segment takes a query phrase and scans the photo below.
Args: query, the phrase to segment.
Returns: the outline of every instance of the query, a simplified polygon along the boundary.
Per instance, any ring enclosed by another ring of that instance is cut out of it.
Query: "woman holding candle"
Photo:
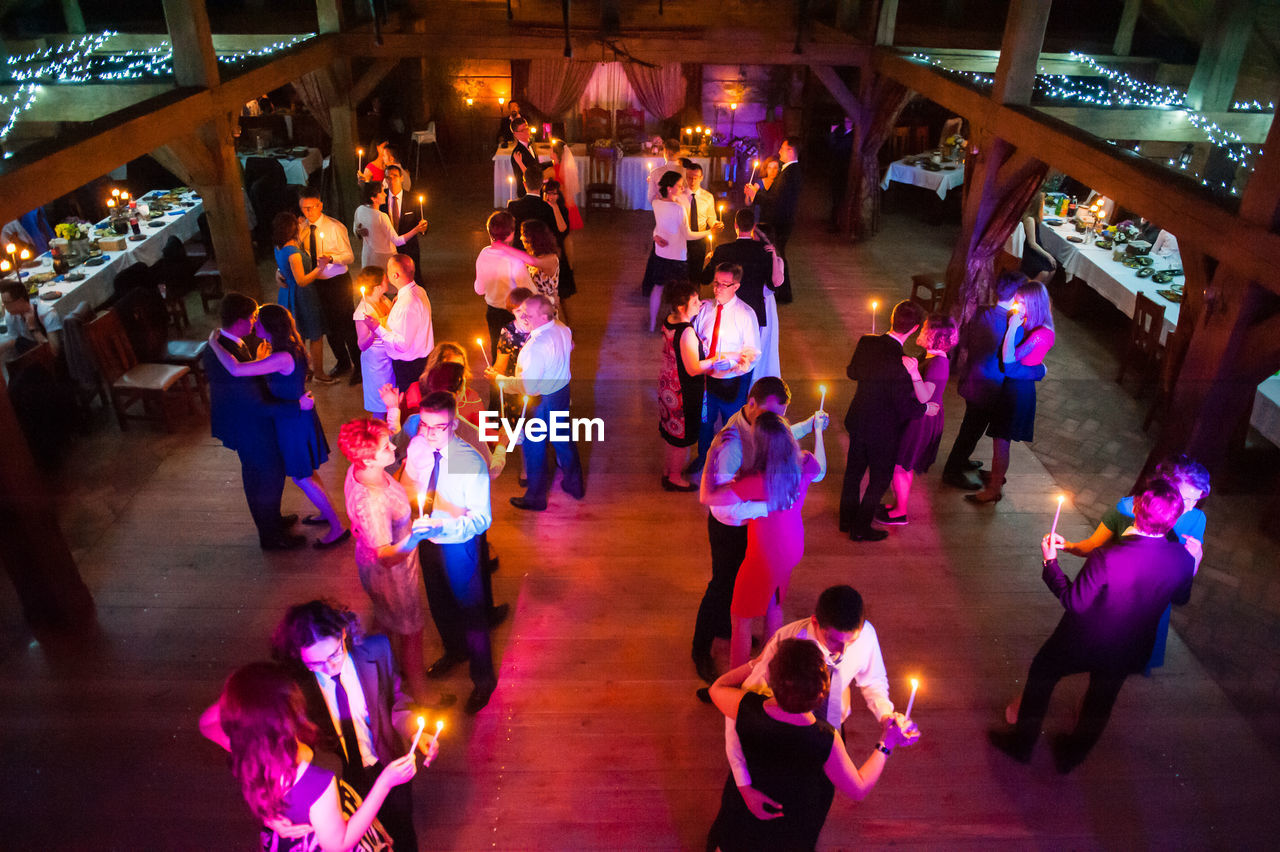
[[[1042,376],[1041,366],[1055,339],[1050,298],[1044,283],[1030,281],[1018,287],[1000,352],[1005,377],[991,422],[985,433],[993,439],[993,456],[990,474],[984,478],[986,483],[982,490],[964,496],[967,501],[980,504],[996,503],[1002,498],[1002,488],[1008,468],[1011,441],[1033,441],[1036,406],[1036,376]]]
[[[385,268],[389,260],[397,254],[397,248],[415,236],[427,230],[427,221],[421,220],[405,234],[397,234],[387,213],[381,209],[386,200],[386,190],[380,182],[368,182],[361,187],[362,204],[354,214],[353,229],[362,239],[361,266],[379,266]]]
[[[386,418],[386,407],[381,398],[380,389],[387,384],[395,384],[391,361],[381,337],[369,330],[368,325],[360,320],[371,316],[381,325],[385,326],[392,304],[386,294],[388,287],[384,269],[374,266],[362,268],[355,278],[361,297],[353,315],[361,357],[361,371],[364,409],[372,415],[381,419]]]
[[[274,253],[277,269],[284,281],[284,286],[278,289],[277,302],[295,318],[299,332],[309,348],[312,377],[318,384],[333,384],[337,382],[323,370],[323,340],[325,332],[322,309],[317,291],[312,285],[331,260],[326,254],[312,259],[303,248],[299,238],[298,218],[292,213],[283,211],[273,218]]]
[[[913,743],[920,736],[911,723],[905,732],[893,714],[885,718],[880,741],[860,768],[854,764],[839,733],[813,712],[822,705],[830,687],[830,675],[822,652],[814,641],[793,638],[780,641],[767,670],[772,697],[741,687],[753,670],[750,664],[739,665],[716,680],[709,689],[712,701],[733,723],[751,774],[751,790],[771,799],[778,806],[761,814],[745,800],[731,773],[723,790],[720,810],[710,830],[707,847],[730,852],[741,850],[814,850],[836,790],[859,802],[875,787],[893,749]]]
[[[728,363],[727,359],[704,358],[704,349],[692,324],[701,304],[697,286],[687,280],[671,283],[668,293],[672,309],[663,324],[663,358],[659,381],[658,398],[660,419],[659,431],[665,443],[664,470],[661,481],[663,490],[689,492],[698,490],[698,485],[688,482],[683,472],[688,463],[689,448],[697,442],[702,420],[703,398],[706,391],[705,375],[720,362]]]
[[[316,411],[287,407],[272,418],[286,473],[311,501],[320,514],[303,519],[305,524],[329,526],[328,534],[313,544],[316,549],[328,549],[348,539],[351,532],[343,527],[315,471],[329,459],[329,447]],[[253,361],[241,362],[221,345],[215,345],[221,330],[215,330],[211,336],[209,349],[233,377],[263,376],[268,391],[280,400],[297,401],[305,394],[306,353],[292,316],[283,306],[268,304],[259,309],[255,333],[271,345],[271,354]]]
[[[731,606],[730,666],[738,667],[750,656],[752,619],[764,615],[765,623],[762,644],[766,643],[782,624],[782,609],[791,573],[804,554],[804,529],[801,511],[810,484],[823,480],[827,468],[822,428],[814,428],[815,452],[802,452],[786,422],[778,415],[767,411],[759,415],[753,427],[754,449],[735,479],[721,486],[711,486],[712,477],[702,477],[700,501],[706,506],[727,505],[737,501],[764,501],[769,514],[749,521],[747,551],[736,578]],[[707,462],[715,470],[713,458]]]
[[[313,763],[317,728],[307,718],[305,697],[292,676],[277,664],[261,662],[242,667],[229,676],[218,703],[201,719],[202,723],[219,726],[210,736],[229,749],[232,771],[252,812],[263,824],[261,848],[275,852],[308,851],[338,852],[357,848],[388,848],[389,838],[374,821],[390,790],[416,775],[416,754],[410,753],[385,765],[367,795],[348,818],[338,795],[341,782],[333,773]],[[430,749],[422,763],[429,766],[435,755]],[[207,721],[216,708],[217,722]],[[343,792],[350,801],[352,789]]]
[[[689,190],[682,170],[664,172],[658,182],[658,195],[652,202],[655,225],[653,233],[655,254],[642,287],[650,300],[649,331],[655,332],[659,308],[662,303],[665,286],[671,283],[689,280],[687,261],[687,242],[693,240],[705,239],[723,227],[719,222],[714,222],[708,230],[691,230],[689,224]]]
[[[772,225],[776,223],[776,198],[773,193],[773,186],[781,170],[781,162],[777,156],[770,156],[763,162],[758,176],[744,188],[744,196],[747,203],[755,207],[758,223]]]

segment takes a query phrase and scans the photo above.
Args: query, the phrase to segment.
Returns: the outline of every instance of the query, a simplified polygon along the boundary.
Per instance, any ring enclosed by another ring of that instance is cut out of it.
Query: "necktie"
[[[317,229],[315,224],[310,224],[309,241],[309,251],[314,263],[317,257]]]
[[[424,506],[424,515],[428,517],[431,515],[435,500],[442,458],[440,450],[434,451],[434,464],[432,472],[429,478]]]
[[[690,194],[690,201],[689,216],[690,222],[689,226],[690,230],[698,230],[698,212],[696,195]]]
[[[719,339],[719,334],[722,315],[723,305],[717,303],[716,308],[716,312],[710,344],[708,357],[713,357],[717,354],[717,350]]]
[[[829,688],[818,708],[815,711],[815,716],[820,720],[829,721],[829,706],[833,696],[835,680],[836,666],[839,662],[839,658],[833,658],[832,661],[827,663],[827,668],[829,676]]]
[[[335,701],[338,712],[340,731],[346,756],[346,762],[349,767],[360,769],[364,767],[347,694],[339,676],[333,679],[335,687]]]
[[[391,195],[389,198],[389,218],[390,218],[394,228],[399,229],[397,196]]]

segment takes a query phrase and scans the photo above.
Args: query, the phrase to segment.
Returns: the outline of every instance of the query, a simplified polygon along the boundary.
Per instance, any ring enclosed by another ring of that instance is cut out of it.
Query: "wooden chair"
[[[615,111],[615,117],[616,137],[626,152],[638,151],[640,142],[644,135],[644,114],[642,110],[626,108]]]
[[[920,153],[931,149],[929,134],[929,127],[922,125],[912,127],[912,153]]]
[[[909,134],[909,128],[904,126],[894,128],[892,136],[890,140],[891,148],[891,154],[890,161],[896,161],[901,159],[908,154]]]
[[[1121,350],[1116,382],[1121,383],[1132,362],[1142,371],[1145,384],[1159,367],[1163,354],[1161,338],[1165,308],[1140,293],[1136,297],[1135,308],[1129,331]]]
[[[918,305],[928,313],[935,313],[941,309],[945,295],[946,286],[944,276],[940,274],[913,274],[910,301]]]
[[[194,411],[193,399],[198,395],[198,386],[188,367],[169,364],[139,363],[118,314],[111,308],[87,326],[88,338],[101,379],[109,391],[121,430],[127,430],[129,418],[160,422],[167,431],[172,431],[169,403],[172,391],[183,392],[188,412]],[[140,403],[142,414],[131,414],[130,409]]]
[[[725,179],[726,165],[733,160],[734,150],[728,146],[714,146],[711,150],[709,173],[705,175],[704,184],[708,190],[719,200],[727,200],[729,194],[733,188],[733,183]]]
[[[593,107],[583,111],[583,130],[584,140],[589,145],[600,139],[610,138],[610,115],[609,111],[599,107]]]
[[[47,342],[36,345],[23,354],[8,361],[6,365],[10,382],[25,370],[38,366],[43,367],[53,374],[55,368],[56,360],[51,346]]]
[[[587,178],[585,192],[585,200],[587,209],[613,209],[616,205],[616,178],[617,162],[615,149],[609,148],[593,148],[589,151]]]
[[[211,258],[203,263],[196,271],[194,277],[204,313],[208,315],[210,302],[220,300],[224,294],[222,288],[221,277],[216,260]]]

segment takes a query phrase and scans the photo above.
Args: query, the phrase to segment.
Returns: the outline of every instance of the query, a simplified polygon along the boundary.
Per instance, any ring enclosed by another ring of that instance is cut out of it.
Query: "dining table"
[[[945,200],[948,192],[964,184],[964,161],[950,161],[940,157],[940,162],[934,162],[930,154],[906,157],[889,164],[881,183],[881,189],[889,189],[890,181],[920,187],[935,193],[941,200]],[[926,161],[939,168],[935,169],[923,165]]]
[[[648,173],[665,162],[661,155],[625,155],[618,161],[615,176],[615,208],[629,210],[652,210],[648,194]],[[514,176],[510,161],[512,146],[498,147],[493,157],[494,173],[493,204],[495,208],[503,208],[514,196]],[[588,172],[588,155],[585,143],[570,144],[578,174],[578,192],[574,200],[579,208],[584,207]],[[691,153],[681,153],[685,157],[702,166],[704,177],[703,186],[708,185],[713,179],[724,180],[724,174],[714,179],[711,172],[711,158]],[[545,145],[538,145],[534,151],[545,166],[551,162]]]
[[[324,156],[319,148],[294,147],[296,148],[272,148],[261,151],[239,151],[237,155],[243,168],[250,157],[264,157],[278,160],[283,168],[287,184],[306,186],[310,175],[319,169],[324,165]]]

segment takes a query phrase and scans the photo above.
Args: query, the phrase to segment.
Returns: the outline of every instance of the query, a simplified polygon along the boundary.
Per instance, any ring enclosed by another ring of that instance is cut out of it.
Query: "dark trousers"
[[[499,342],[501,330],[515,319],[514,314],[507,310],[486,304],[486,321],[489,333],[489,346],[490,364],[497,360],[497,343]]]
[[[533,441],[526,437],[522,445],[527,469],[528,485],[524,498],[534,504],[545,505],[554,474],[549,465],[547,448],[550,444],[563,475],[562,486],[567,493],[580,493],[583,486],[583,474],[576,444],[572,440],[560,441],[550,441],[547,437],[539,441]],[[570,407],[569,385],[549,394],[543,395],[528,417],[545,421],[550,429],[551,413],[555,411],[568,412]]]
[[[747,526],[730,526],[722,523],[709,513],[708,518],[708,535],[711,552],[711,576],[698,609],[692,645],[692,654],[695,659],[710,657],[713,638],[718,637],[729,639],[731,631],[730,605],[738,571],[747,550]]]
[[[242,473],[242,483],[249,509],[261,540],[273,539],[281,534],[281,503],[285,477],[284,463],[279,453],[274,447],[256,446],[239,451]]]
[[[1021,746],[1030,749],[1039,735],[1052,693],[1058,681],[1065,676],[1089,671],[1089,682],[1075,729],[1069,736],[1069,749],[1078,758],[1083,758],[1099,739],[1108,721],[1115,702],[1127,676],[1124,672],[1093,671],[1046,643],[1032,661],[1021,701],[1015,734]]]
[[[708,241],[704,239],[687,241],[687,261],[688,275],[690,280],[700,285],[708,251]]]
[[[893,469],[898,447],[871,443],[851,433],[841,496],[839,520],[842,528],[847,527],[854,533],[863,533],[870,529],[875,511],[892,481]],[[869,470],[869,478],[865,492],[861,491],[862,478]]]
[[[965,472],[965,465],[969,461],[992,419],[994,412],[994,405],[990,405],[967,401],[963,418],[957,436],[944,466],[944,474],[957,474]]]
[[[405,783],[391,788],[378,812],[377,818],[392,840],[394,849],[418,850],[418,845],[413,820],[413,812],[410,783]],[[366,798],[378,776],[384,768],[384,762],[380,761],[374,765],[353,770],[344,766],[343,779],[360,794],[361,798]]]
[[[700,470],[705,462],[707,451],[719,429],[745,405],[751,387],[753,372],[749,372],[736,379],[736,388],[728,383],[735,381],[707,377],[708,388],[706,410],[706,418],[700,426],[697,457],[691,465],[691,470]]]
[[[496,687],[497,680],[493,663],[487,619],[488,609],[479,558],[479,542],[476,537],[461,543],[441,544],[425,541],[419,545],[421,567],[430,611],[439,633],[447,656],[469,658],[471,679],[477,689],[491,691]]]
[[[791,265],[787,258],[786,250],[792,231],[792,222],[785,223],[779,222],[774,224],[775,234],[774,244],[780,258],[784,259],[784,282],[776,292],[776,299],[779,304],[787,304],[793,301],[791,277]]]
[[[403,395],[413,383],[421,378],[427,361],[427,356],[409,361],[391,360],[396,387]]]
[[[353,317],[355,301],[351,276],[346,272],[327,279],[317,278],[313,283],[318,297],[330,346],[339,368],[360,364],[360,354]],[[319,370],[319,364],[314,367]]]

